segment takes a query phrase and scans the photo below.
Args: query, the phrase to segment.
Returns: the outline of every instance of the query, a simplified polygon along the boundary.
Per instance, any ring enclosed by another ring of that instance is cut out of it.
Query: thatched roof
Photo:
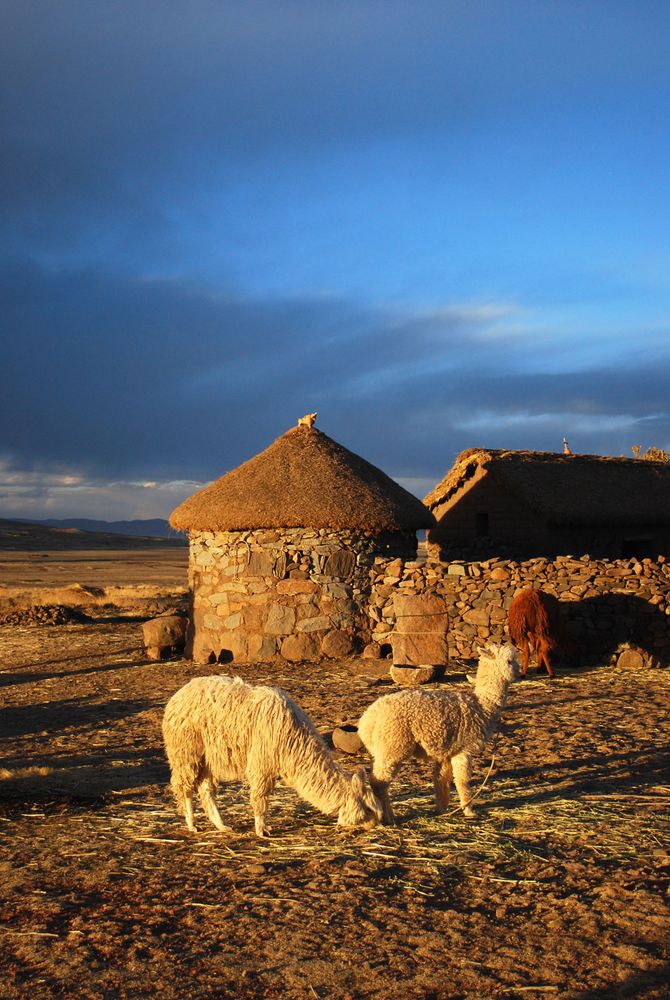
[[[423,500],[431,511],[444,504],[474,476],[489,475],[501,489],[518,497],[542,515],[546,521],[556,524],[593,525],[670,524],[670,464],[664,462],[586,455],[539,452],[471,449],[460,454],[450,472]]]
[[[299,426],[290,429],[265,450],[184,501],[170,516],[170,525],[179,530],[204,530],[223,531],[262,528],[287,528],[292,527],[346,529],[370,531],[410,531],[433,526],[434,518],[422,503],[383,472],[314,428]]]

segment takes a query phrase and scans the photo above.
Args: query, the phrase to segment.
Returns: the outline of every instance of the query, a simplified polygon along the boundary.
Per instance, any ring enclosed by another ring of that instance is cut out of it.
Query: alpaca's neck
[[[293,758],[290,773],[285,774],[286,779],[303,799],[325,814],[331,815],[339,811],[345,800],[351,781],[350,777],[331,756],[319,737],[315,734],[305,733],[304,754]]]
[[[506,702],[509,682],[499,677],[489,677],[481,681],[477,681],[474,690],[475,695],[480,704],[486,723],[486,729],[489,734],[496,728]]]

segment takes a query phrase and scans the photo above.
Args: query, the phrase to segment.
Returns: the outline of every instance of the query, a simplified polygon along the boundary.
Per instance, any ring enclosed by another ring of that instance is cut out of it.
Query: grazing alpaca
[[[531,650],[535,650],[538,672],[544,664],[550,679],[555,677],[550,660],[550,651],[562,647],[568,654],[574,650],[574,644],[567,634],[561,612],[560,603],[553,595],[529,588],[516,595],[509,609],[508,624],[510,637],[524,655],[519,677],[526,677]]]
[[[265,821],[269,795],[280,776],[305,800],[326,814],[338,814],[339,825],[371,827],[381,820],[381,808],[368,783],[364,769],[353,775],[344,771],[332,757],[319,734],[303,710],[279,688],[249,686],[237,677],[212,676],[193,679],[172,696],[166,706],[163,722],[164,741],[171,770],[171,785],[178,807],[184,814],[188,829],[194,832],[193,793],[197,788],[204,810],[215,827],[225,831],[213,794],[219,781],[244,779],[248,781],[256,831],[260,837],[268,833]]]
[[[470,781],[473,756],[480,754],[485,744],[497,728],[510,684],[517,676],[518,668],[515,649],[507,645],[482,649],[474,689],[442,690],[406,689],[382,697],[370,705],[358,722],[359,735],[373,759],[371,781],[373,789],[382,801],[384,822],[391,824],[395,821],[387,788],[400,764],[412,756],[426,757],[434,761],[433,777],[437,811],[444,812],[449,805],[451,780],[453,775],[463,813],[470,818],[475,815],[471,804]]]
[[[297,425],[300,426],[305,426],[309,428],[313,426],[317,416],[317,412],[313,413],[305,414],[303,417],[299,418]]]

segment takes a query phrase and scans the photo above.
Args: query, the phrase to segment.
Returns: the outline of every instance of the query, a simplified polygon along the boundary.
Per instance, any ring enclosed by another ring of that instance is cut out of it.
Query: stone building
[[[486,558],[498,556],[520,559],[545,556],[589,554],[606,558],[653,557],[670,552],[670,464],[660,461],[538,452],[471,449],[460,454],[450,472],[423,500],[438,522],[427,534],[428,553],[434,558]]]
[[[198,662],[268,660],[277,655],[294,660],[314,660],[326,656],[345,656],[369,638],[368,606],[372,565],[379,556],[413,560],[417,550],[416,530],[434,525],[433,517],[421,502],[387,475],[311,426],[293,427],[262,452],[186,500],[169,517],[173,528],[188,531],[190,547],[189,576],[193,605],[186,653]]]

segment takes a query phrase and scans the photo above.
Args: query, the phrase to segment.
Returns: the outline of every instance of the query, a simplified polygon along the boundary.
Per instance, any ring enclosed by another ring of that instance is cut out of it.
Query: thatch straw
[[[379,469],[314,428],[300,426],[287,431],[264,451],[184,501],[170,516],[170,525],[179,530],[232,531],[259,528],[288,528],[292,527],[346,529],[370,531],[412,531],[433,526],[434,518],[420,501]]]
[[[670,520],[670,464],[664,462],[586,455],[567,455],[543,452],[471,449],[461,453],[444,479],[423,500],[432,512],[442,507],[469,482],[474,483],[486,475],[502,491],[517,497],[554,524],[667,524]]]

